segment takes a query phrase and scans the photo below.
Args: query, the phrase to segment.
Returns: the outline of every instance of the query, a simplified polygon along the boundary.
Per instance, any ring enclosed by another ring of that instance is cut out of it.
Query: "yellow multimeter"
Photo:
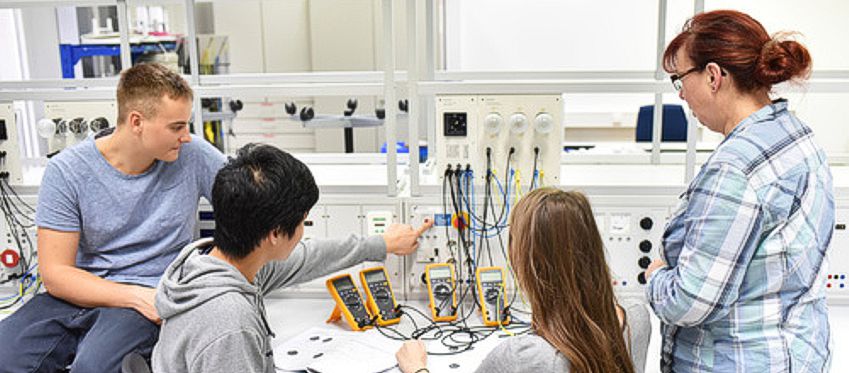
[[[479,267],[476,272],[476,284],[484,325],[489,326],[507,325],[511,321],[507,310],[507,298],[504,283],[505,276],[503,268],[499,267]]]
[[[366,296],[366,306],[372,315],[377,316],[376,323],[381,326],[396,324],[400,321],[401,314],[398,310],[396,301],[389,280],[385,267],[379,266],[360,271],[360,277]]]
[[[329,279],[325,282],[329,291],[336,303],[335,307],[326,323],[336,322],[344,316],[344,318],[353,331],[362,331],[371,328],[371,317],[359,292],[350,274],[343,274]]]
[[[425,271],[429,297],[429,304],[433,321],[453,321],[457,319],[457,304],[456,285],[453,265],[445,263],[431,264],[426,266]]]

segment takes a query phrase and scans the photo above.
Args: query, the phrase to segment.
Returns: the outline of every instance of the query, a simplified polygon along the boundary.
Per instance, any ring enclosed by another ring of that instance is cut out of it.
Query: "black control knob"
[[[442,300],[446,299],[450,296],[451,290],[448,285],[442,284],[436,285],[433,290],[434,294],[434,295],[437,299]]]
[[[312,120],[315,116],[314,108],[310,107],[303,107],[300,112],[299,117],[301,121],[308,121]]]
[[[643,256],[638,260],[638,264],[640,268],[645,269],[647,269],[651,263],[651,259],[648,257],[647,256]]]
[[[68,122],[68,126],[71,133],[77,134],[81,134],[85,133],[88,129],[88,124],[84,118],[79,117],[72,120]]]
[[[92,132],[98,132],[109,127],[109,122],[106,118],[102,117],[99,117],[94,119],[89,122],[89,126]]]
[[[58,119],[54,119],[54,121],[56,125],[55,135],[63,136],[63,137],[67,135],[68,131],[68,123],[67,121],[60,118]]]
[[[645,272],[642,272],[638,274],[637,279],[638,283],[643,284],[643,285],[647,283],[647,278],[646,280]]]
[[[347,100],[346,106],[346,110],[343,111],[343,115],[347,117],[349,117],[353,115],[358,105],[358,100],[354,98],[351,98]]]
[[[644,240],[639,243],[639,250],[644,253],[648,253],[651,252],[652,246],[652,242],[648,240]]]
[[[285,110],[288,115],[295,115],[297,112],[297,108],[295,103],[293,102],[288,102],[284,104],[284,106]]]
[[[640,220],[639,224],[641,228],[645,230],[649,230],[652,229],[654,223],[652,219],[648,217],[645,217]]]
[[[357,296],[353,295],[348,296],[344,298],[344,303],[350,308],[358,308],[360,301]]]
[[[490,304],[494,304],[497,302],[499,293],[498,290],[494,289],[490,289],[485,292],[485,301]]]
[[[238,100],[231,100],[229,103],[230,110],[234,113],[235,113],[243,109],[244,105],[243,105],[242,101],[237,99]]]
[[[385,301],[390,299],[390,293],[385,289],[380,289],[376,291],[374,295],[377,300]]]

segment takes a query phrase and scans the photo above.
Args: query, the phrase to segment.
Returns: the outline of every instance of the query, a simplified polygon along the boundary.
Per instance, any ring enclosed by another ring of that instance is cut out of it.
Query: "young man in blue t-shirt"
[[[61,152],[48,163],[40,189],[37,210],[39,268],[47,293],[39,294],[0,324],[0,372],[63,371],[69,364],[72,372],[118,372],[123,356],[132,351],[149,354],[157,338],[160,320],[153,305],[155,287],[165,268],[184,245],[192,240],[199,196],[209,199],[215,173],[226,161],[225,156],[205,141],[190,134],[188,128],[192,107],[192,90],[182,78],[161,65],[141,64],[122,73],[117,90],[118,114],[117,126],[113,131],[99,134]]]

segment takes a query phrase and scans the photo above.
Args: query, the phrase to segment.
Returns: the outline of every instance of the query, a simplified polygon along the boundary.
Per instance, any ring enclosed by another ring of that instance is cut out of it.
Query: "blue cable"
[[[475,223],[474,215],[475,211],[475,205],[474,185],[473,172],[471,169],[463,172],[463,176],[466,180],[461,180],[461,188],[471,183],[471,202],[467,199],[465,200],[467,209],[469,209],[469,222],[468,226],[472,231],[471,239],[472,243],[472,261],[477,269],[476,256]],[[466,195],[468,199],[468,189]],[[468,181],[471,179],[471,182]]]
[[[0,302],[11,300],[17,298],[17,299],[13,304],[21,300],[26,292],[30,290],[37,281],[35,280],[30,280],[25,286],[21,292],[4,298],[0,298]],[[24,282],[27,278],[29,273],[35,266],[33,266],[25,275],[20,278],[20,282]]]
[[[506,193],[505,192],[497,178],[496,179],[497,184],[501,192],[505,197],[504,199],[506,207],[506,211],[502,221],[499,224],[501,228],[505,228],[508,226],[506,224],[508,220],[511,206],[510,200],[511,196],[510,191],[510,187],[512,184],[514,174],[515,176],[515,171],[510,168],[507,182],[507,186]]]

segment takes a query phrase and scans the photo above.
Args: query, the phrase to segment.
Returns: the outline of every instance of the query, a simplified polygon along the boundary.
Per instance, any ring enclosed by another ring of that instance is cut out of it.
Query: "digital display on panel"
[[[431,278],[440,278],[438,279],[446,278],[450,278],[451,276],[450,268],[446,267],[439,267],[431,269],[430,274]]]
[[[480,276],[482,282],[499,282],[502,280],[501,273],[500,271],[483,271]]]
[[[365,278],[367,282],[379,282],[386,281],[386,277],[383,270],[376,270],[374,271],[366,272],[365,274]]]
[[[346,277],[334,281],[334,284],[337,289],[337,291],[345,291],[350,290],[354,288],[354,285],[350,278]]]

